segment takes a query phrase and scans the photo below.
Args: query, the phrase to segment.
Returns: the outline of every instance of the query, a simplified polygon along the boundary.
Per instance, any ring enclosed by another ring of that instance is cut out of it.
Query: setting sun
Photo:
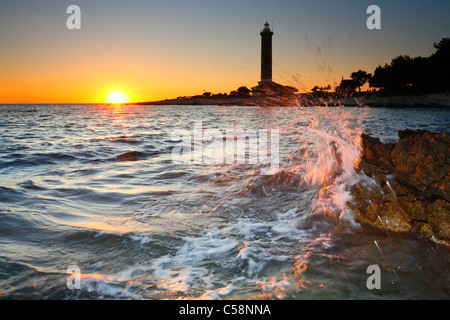
[[[127,103],[130,101],[130,97],[124,92],[120,90],[113,90],[115,91],[111,91],[106,95],[105,100],[106,103],[116,104]]]

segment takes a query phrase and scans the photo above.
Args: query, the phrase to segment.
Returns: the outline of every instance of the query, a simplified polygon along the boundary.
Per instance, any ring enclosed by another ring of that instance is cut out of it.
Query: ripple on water
[[[340,147],[333,137],[345,138],[345,130],[351,121],[335,121],[334,112],[344,115],[347,109],[210,107],[188,106],[175,107],[141,106],[119,112],[107,106],[83,105],[43,106],[2,106],[0,120],[7,125],[0,133],[0,297],[71,299],[187,298],[204,299],[266,299],[431,298],[449,298],[448,250],[423,239],[404,234],[398,235],[356,226],[345,220],[315,213],[313,204],[333,190],[305,178],[307,171],[331,146]],[[204,128],[234,129],[243,128],[281,128],[280,150],[281,169],[276,175],[260,177],[260,166],[238,165],[175,165],[170,158],[173,146],[178,143],[170,139],[174,129],[191,129],[195,119],[203,121]],[[383,139],[395,139],[397,130],[406,127],[431,129],[448,128],[449,112],[416,110],[406,116],[403,111],[387,109],[356,110],[367,113],[362,126]],[[366,267],[378,263],[382,269],[383,291],[368,293]],[[66,268],[75,263],[82,270],[82,290],[70,291],[65,286]],[[331,168],[339,161],[329,158]]]

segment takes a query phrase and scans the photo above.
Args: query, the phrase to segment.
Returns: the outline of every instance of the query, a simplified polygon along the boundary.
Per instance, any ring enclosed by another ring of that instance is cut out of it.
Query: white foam
[[[128,299],[133,298],[135,299],[140,298],[129,290],[130,287],[125,280],[115,276],[104,276],[100,277],[96,276],[88,276],[81,280],[80,286],[81,292],[86,291],[90,293],[94,293],[98,294],[100,298],[112,298],[116,299],[119,298]]]
[[[274,214],[272,220],[264,221],[243,217],[221,228],[204,229],[198,236],[183,237],[184,244],[173,254],[169,254],[151,261],[150,267],[154,276],[158,279],[158,289],[182,292],[188,294],[192,286],[202,283],[205,291],[199,298],[216,299],[235,288],[224,282],[223,287],[217,287],[221,282],[221,274],[215,274],[217,269],[208,267],[211,263],[225,269],[240,267],[242,273],[237,273],[235,278],[229,281],[244,281],[254,283],[254,277],[259,278],[262,272],[268,263],[276,261],[287,261],[291,256],[280,253],[279,248],[273,246],[274,238],[285,237],[289,239],[298,239],[306,236],[306,232],[298,228],[299,220],[298,213],[294,209],[283,213],[279,212]]]
[[[306,231],[300,229],[300,221],[296,208],[288,210],[287,212],[276,212],[277,219],[272,223],[271,230],[278,234],[283,236],[287,236],[295,238],[301,236],[306,236]]]
[[[134,236],[131,236],[131,239],[134,241],[140,242],[141,246],[142,245],[149,243],[153,240],[152,237],[151,237],[147,235],[138,235]]]
[[[235,291],[235,286],[232,285],[234,284],[228,284],[227,286],[212,290],[208,290],[199,297],[200,300],[216,300],[221,298],[224,296],[229,295],[234,289]]]

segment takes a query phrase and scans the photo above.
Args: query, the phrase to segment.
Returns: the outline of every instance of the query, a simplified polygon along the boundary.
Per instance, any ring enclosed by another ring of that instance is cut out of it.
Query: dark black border
[[[448,306],[446,299],[439,302],[433,301],[373,300],[275,300],[216,300],[212,301],[186,300],[147,300],[143,301],[129,300],[67,300],[63,301],[49,300],[2,300],[0,306],[3,316],[11,315],[15,318],[42,317],[54,316],[60,319],[68,317],[96,319],[129,318],[133,320],[138,317],[145,320],[156,319],[168,320],[175,319],[303,319],[337,317],[365,319],[369,317],[383,319],[387,317],[403,319],[416,314],[417,308],[422,308],[416,303],[433,304],[433,313],[445,312],[444,307]],[[235,310],[239,310],[239,306],[246,306],[257,305],[268,306],[270,313],[258,314],[232,314],[232,305],[236,305]],[[180,309],[188,305],[192,307],[208,307],[214,310],[211,317],[204,315],[180,315]],[[230,314],[223,312],[228,310]],[[429,308],[425,304],[424,308]]]

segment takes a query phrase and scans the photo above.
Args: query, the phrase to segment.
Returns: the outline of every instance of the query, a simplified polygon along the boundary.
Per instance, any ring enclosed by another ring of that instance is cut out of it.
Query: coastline
[[[409,232],[419,234],[428,239],[432,239],[436,242],[450,246],[450,138],[446,132],[433,133],[426,130],[407,130],[398,131],[399,141],[395,143],[385,144],[378,139],[364,134],[362,136],[362,152],[361,161],[356,169],[361,173],[372,179],[373,183],[360,181],[351,187],[350,191],[352,198],[347,204],[354,214],[356,221],[381,229],[397,232]]]
[[[225,97],[213,98],[209,97],[193,98],[168,99],[157,101],[130,103],[132,105],[164,105],[168,106],[185,105],[200,105],[231,106],[251,106],[270,107],[274,106],[293,107],[313,107],[317,106],[326,107],[332,107],[347,106],[351,107],[400,108],[422,108],[426,107],[441,108],[450,108],[450,95],[443,93],[438,94],[430,94],[418,96],[394,95],[396,96],[379,96],[375,95],[369,96],[357,96],[345,98],[340,98],[328,97],[324,98],[304,97],[300,95],[289,98],[267,97],[238,96],[234,97]]]

